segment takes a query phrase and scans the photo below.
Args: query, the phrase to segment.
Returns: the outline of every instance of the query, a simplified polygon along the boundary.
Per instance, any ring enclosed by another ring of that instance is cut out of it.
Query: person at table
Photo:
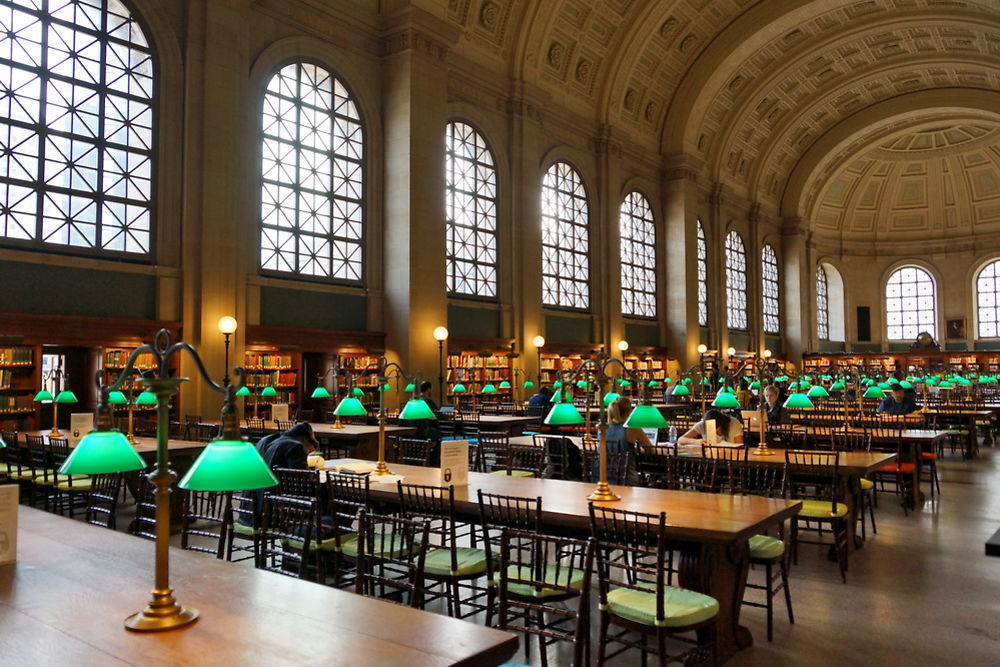
[[[740,421],[716,409],[709,409],[704,415],[703,419],[698,422],[678,439],[678,445],[699,445],[706,442],[706,422],[714,420],[715,424],[717,442],[727,442],[737,444],[743,444],[743,426]]]
[[[271,434],[260,439],[256,445],[256,449],[269,468],[285,468],[305,470],[309,468],[308,455],[319,446],[312,428],[308,422],[302,422],[283,432]],[[261,489],[248,492],[251,507],[247,507],[245,500],[243,506],[244,512],[240,512],[237,520],[244,525],[252,525],[246,510],[252,510],[253,525],[258,525],[263,509],[265,491]]]
[[[908,414],[918,410],[914,399],[906,397],[902,386],[898,384],[890,385],[891,394],[882,399],[876,410],[878,414],[895,416]]]
[[[765,387],[763,392],[764,396],[766,416],[769,424],[787,424],[791,422],[788,410],[780,403],[780,392],[777,386],[773,385],[769,385]]]
[[[548,385],[544,385],[539,388],[537,393],[530,397],[528,401],[527,416],[546,416],[549,410],[552,394],[552,390]]]
[[[668,385],[664,390],[663,395],[665,404],[670,405],[678,405],[684,403],[682,396],[675,396],[674,391],[680,382],[678,379],[678,383]]]
[[[642,429],[625,427],[625,423],[632,411],[632,403],[628,397],[622,396],[613,401],[608,407],[608,424],[606,432],[606,438],[609,454],[625,452],[629,454],[626,465],[625,482],[630,485],[636,485],[639,481],[637,471],[637,458],[640,447],[651,447],[652,443]]]

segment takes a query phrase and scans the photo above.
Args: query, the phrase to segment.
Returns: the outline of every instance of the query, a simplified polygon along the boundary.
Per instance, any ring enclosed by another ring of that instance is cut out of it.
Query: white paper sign
[[[659,433],[659,429],[655,428],[647,428],[643,430],[644,434],[646,435],[652,445],[656,445]]]
[[[457,486],[468,486],[469,452],[469,442],[465,440],[443,440],[440,446],[440,486],[452,485]]]
[[[718,441],[716,426],[716,421],[712,419],[704,421],[705,427],[705,440],[708,445],[716,445]]]
[[[71,413],[70,424],[70,428],[67,437],[71,445],[75,447],[86,434],[93,430],[94,424],[94,417],[93,413]]]
[[[19,487],[16,483],[7,485],[0,485],[0,566],[16,562],[18,505],[19,501],[18,495]]]
[[[276,421],[280,420],[285,421],[289,420],[289,404],[272,404],[272,419]]]

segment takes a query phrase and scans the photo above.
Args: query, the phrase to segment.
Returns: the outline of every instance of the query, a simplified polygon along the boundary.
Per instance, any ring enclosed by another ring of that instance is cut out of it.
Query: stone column
[[[677,156],[669,161],[663,175],[661,190],[663,199],[664,233],[660,236],[658,253],[662,259],[661,266],[661,327],[665,328],[666,342],[670,350],[676,354],[682,370],[697,363],[700,328],[698,323],[696,222],[698,215],[697,171],[686,156]]]
[[[800,366],[802,353],[814,347],[815,297],[814,279],[815,271],[810,251],[808,233],[805,220],[800,218],[790,218],[784,220],[781,257],[784,262],[781,274],[782,309],[785,355],[788,360]]]

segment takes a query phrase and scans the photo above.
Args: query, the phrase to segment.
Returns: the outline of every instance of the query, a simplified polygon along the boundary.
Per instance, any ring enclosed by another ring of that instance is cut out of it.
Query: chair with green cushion
[[[135,499],[135,514],[127,528],[127,532],[136,536],[153,541],[157,540],[156,499],[156,487],[145,474],[140,474],[132,487]]]
[[[49,511],[50,502],[54,496],[55,472],[45,440],[45,436],[25,434],[26,449],[24,462],[28,465],[26,471],[22,466],[22,475],[26,472],[30,474],[29,495],[29,504],[36,507],[38,495],[42,498],[44,510]],[[25,481],[22,476],[21,481]]]
[[[786,535],[785,524],[781,523],[777,536],[762,534],[752,536],[748,541],[749,556],[751,565],[764,567],[764,584],[747,582],[746,588],[765,591],[765,602],[749,601],[744,594],[743,605],[766,609],[768,642],[773,640],[773,596],[783,590],[789,622],[795,624],[788,580],[789,558],[790,550],[785,540]],[[775,498],[783,496],[785,467],[745,461],[731,461],[729,477],[732,482],[731,490],[733,494],[762,496]],[[776,573],[774,565],[779,566]]]
[[[429,536],[429,524],[425,521],[375,514],[362,510],[359,519],[355,584],[355,592],[360,595],[391,599],[411,607],[422,608],[424,604],[425,561]]]
[[[663,665],[675,660],[684,664],[714,663],[716,648],[716,626],[719,604],[714,598],[695,591],[668,585],[667,580],[669,546],[666,537],[666,513],[648,514],[596,505],[589,505],[599,584],[599,630],[598,665],[631,648],[641,651],[644,664],[648,653],[653,653]],[[674,638],[693,643],[694,647],[675,655],[668,654],[667,640]],[[609,654],[611,644],[622,645]],[[677,637],[694,632],[695,637]],[[611,626],[619,630],[612,633]]]
[[[328,473],[325,484],[326,494],[326,509],[322,518],[324,529],[331,534],[332,538],[323,542],[327,547],[320,555],[326,561],[326,572],[333,575],[333,586],[338,587],[347,584],[353,587],[353,573],[356,568],[357,542],[357,525],[361,511],[371,511],[370,488],[370,479],[368,475],[359,475],[344,472],[340,473]]]
[[[688,490],[710,492],[716,492],[716,480],[717,460],[696,456],[672,455],[667,458],[667,488],[677,490]]]
[[[26,449],[19,444],[19,433],[15,431],[2,431],[2,437],[6,447],[0,449],[0,469],[10,481],[18,483],[21,491],[20,497],[24,503],[28,498],[29,486],[33,477],[30,467],[25,463]]]
[[[511,476],[526,477],[541,477],[545,464],[545,450],[533,444],[531,445],[510,445],[507,474]]]
[[[557,641],[573,641],[573,665],[590,665],[589,625],[590,581],[593,565],[593,541],[543,535],[537,532],[502,529],[499,555],[499,595],[498,618],[500,630],[525,633],[525,661],[530,660],[530,636],[538,636],[541,666],[548,665],[547,646]],[[567,605],[570,600],[576,600],[575,609]]]
[[[264,499],[259,541],[259,556],[256,563],[257,568],[292,576],[302,579],[310,578],[318,568],[313,550],[314,538],[317,527],[317,500],[269,494]]]
[[[446,598],[448,614],[456,618],[464,618],[483,611],[487,608],[482,599],[486,594],[485,588],[471,583],[487,575],[487,558],[485,550],[476,547],[477,539],[475,525],[456,520],[454,486],[443,487],[409,484],[397,481],[401,515],[410,519],[426,521],[429,527],[424,576],[430,584],[425,586],[425,602],[442,597]],[[472,609],[467,613],[463,613],[462,607],[464,601]]]
[[[68,457],[71,451],[67,438],[59,437],[50,437],[48,442],[49,456],[55,471],[53,488],[55,493],[54,505],[57,512],[61,514],[65,511],[70,518],[74,518],[75,509],[85,507],[87,493],[91,487],[91,482],[89,476],[79,475],[66,475],[58,473],[58,469]]]
[[[90,477],[91,487],[87,494],[87,503],[85,513],[85,522],[109,528],[115,530],[117,505],[121,490],[122,478],[121,473],[94,475]]]
[[[486,493],[477,489],[482,542],[486,554],[488,570],[491,574],[487,588],[486,625],[490,626],[493,618],[498,591],[499,580],[496,576],[499,566],[499,555],[503,530],[510,529],[533,532],[540,532],[541,524],[542,500],[540,496],[533,498]]]
[[[873,534],[877,534],[874,511],[875,505],[875,483],[871,480],[863,477],[858,479],[858,487],[856,491],[857,505],[857,514],[860,521],[862,542],[866,540],[866,528],[865,515],[867,510],[871,523]],[[871,451],[871,438],[869,433],[864,431],[841,429],[831,430],[831,437],[834,450],[845,452],[858,451],[867,452]]]
[[[786,481],[786,494],[789,498],[802,500],[802,508],[792,521],[791,538],[793,563],[798,563],[798,547],[800,543],[819,545],[832,548],[835,553],[843,582],[846,583],[846,572],[848,568],[848,527],[849,513],[847,505],[841,502],[844,498],[843,480],[839,473],[840,452],[809,450],[785,450],[785,459],[787,468]],[[806,540],[800,537],[801,530],[820,533],[829,528],[833,535],[833,544],[819,540]]]

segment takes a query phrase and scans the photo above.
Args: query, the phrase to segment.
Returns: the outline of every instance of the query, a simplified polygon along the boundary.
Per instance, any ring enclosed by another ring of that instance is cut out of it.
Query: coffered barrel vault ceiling
[[[614,125],[629,142],[667,157],[684,153],[695,158],[707,180],[720,182],[773,214],[809,220],[816,235],[863,241],[888,232],[915,238],[978,233],[980,224],[1000,232],[995,189],[1000,138],[996,130],[1000,117],[975,108],[964,121],[953,107],[954,91],[1000,91],[1000,0],[443,0],[446,16],[463,30],[455,51],[467,59],[507,75],[547,103],[564,107],[600,128]],[[829,139],[877,109],[868,128],[851,127],[849,146]],[[893,115],[890,107],[921,92],[922,107]],[[809,156],[826,143],[837,155]]]

